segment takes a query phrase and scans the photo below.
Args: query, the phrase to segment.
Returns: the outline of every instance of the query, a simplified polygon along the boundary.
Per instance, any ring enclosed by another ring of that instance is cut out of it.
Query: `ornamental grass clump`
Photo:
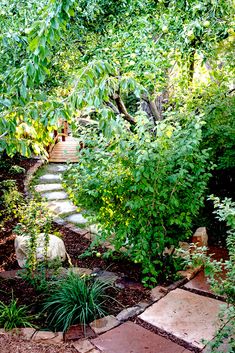
[[[11,330],[15,328],[22,327],[33,327],[33,326],[30,321],[32,320],[33,316],[29,316],[27,312],[28,310],[27,306],[18,306],[17,304],[17,300],[16,300],[12,298],[12,299],[9,305],[7,305],[1,301],[0,302],[0,327],[3,327],[6,331]]]
[[[80,323],[84,325],[96,319],[105,315],[105,303],[110,297],[106,294],[106,290],[111,286],[110,282],[105,281],[101,281],[90,276],[86,276],[82,277],[71,272],[70,272],[67,277],[55,283],[55,284],[44,306],[44,310],[47,314],[47,320],[50,326],[57,330],[61,330],[66,331],[71,325]]]

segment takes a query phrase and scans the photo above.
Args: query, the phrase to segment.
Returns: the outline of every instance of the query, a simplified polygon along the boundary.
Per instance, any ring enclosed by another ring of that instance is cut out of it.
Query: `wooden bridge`
[[[67,162],[74,163],[78,162],[78,153],[80,148],[80,144],[78,139],[71,136],[69,136],[68,127],[68,125],[66,121],[64,121],[62,130],[60,133],[56,130],[54,132],[54,143],[50,146],[49,151],[49,162],[54,163],[65,163]]]

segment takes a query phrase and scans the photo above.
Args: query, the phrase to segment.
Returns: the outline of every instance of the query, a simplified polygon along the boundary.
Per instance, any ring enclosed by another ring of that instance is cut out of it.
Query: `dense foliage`
[[[108,141],[101,137],[97,139],[97,148],[84,149],[78,165],[70,168],[66,181],[68,191],[77,205],[93,212],[95,221],[102,225],[102,237],[110,240],[117,251],[125,247],[124,253],[134,261],[142,264],[145,282],[151,281],[156,282],[159,274],[164,272],[167,277],[167,264],[169,256],[165,254],[165,248],[178,245],[178,241],[186,239],[190,232],[193,217],[198,213],[200,207],[203,203],[203,199],[209,176],[208,152],[200,150],[201,132],[202,123],[199,119],[191,122],[183,129],[178,124],[160,123],[152,132],[148,120],[143,117],[139,117],[134,133],[130,135],[123,124],[119,123],[119,130],[115,132],[114,138]]]

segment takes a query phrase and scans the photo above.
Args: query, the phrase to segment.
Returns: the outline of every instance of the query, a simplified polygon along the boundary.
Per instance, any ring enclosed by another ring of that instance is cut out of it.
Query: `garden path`
[[[62,225],[68,223],[74,226],[74,229],[86,231],[91,231],[93,228],[89,226],[87,219],[84,217],[84,213],[78,210],[76,206],[69,200],[69,196],[65,191],[62,184],[62,177],[63,173],[68,169],[68,165],[64,163],[50,163],[42,167],[40,171],[41,175],[37,180],[37,184],[35,186],[35,190],[40,193],[43,198],[45,198],[47,205],[48,209],[54,213],[56,222]]]
[[[217,328],[219,327],[218,314],[223,301],[213,296],[203,275],[200,273],[195,278],[178,288],[168,291],[162,292],[160,287],[154,291],[159,294],[155,297],[155,302],[148,306],[143,313],[138,316],[133,320],[121,321],[105,330],[102,329],[99,336],[95,339],[79,341],[74,341],[73,346],[77,352],[82,353],[189,353],[190,351],[207,353],[203,339],[209,341],[213,340]],[[69,223],[79,230],[89,229],[88,222],[81,211],[80,213],[69,199],[62,185],[62,175],[67,168],[66,164],[57,164],[51,163],[42,168],[42,173],[35,188],[46,200],[48,207],[56,216],[57,221],[63,224]],[[226,347],[222,347],[220,352],[226,352]],[[58,348],[58,353],[63,351]],[[107,318],[107,326],[110,322]]]

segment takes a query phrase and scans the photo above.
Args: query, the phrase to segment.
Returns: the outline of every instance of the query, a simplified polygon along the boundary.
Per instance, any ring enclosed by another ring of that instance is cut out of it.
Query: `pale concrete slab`
[[[44,194],[40,195],[48,200],[63,200],[68,199],[68,196],[66,192],[64,191],[54,191],[56,192],[52,192],[42,193]]]
[[[85,219],[81,213],[75,213],[77,214],[70,215],[70,216],[66,218],[66,221],[76,224],[83,224],[87,223],[87,219]]]
[[[73,212],[76,211],[76,208],[71,201],[67,200],[62,200],[60,201],[48,201],[47,203],[47,207],[54,213],[60,215]]]
[[[139,317],[143,320],[160,329],[175,336],[196,347],[202,349],[205,344],[201,342],[204,339],[209,341],[213,339],[216,331],[219,327],[218,313],[223,302],[218,300],[206,297],[181,289],[175,289],[157,302],[148,308]]]
[[[61,163],[56,164],[50,163],[46,168],[47,171],[50,172],[57,172],[61,173],[65,172],[68,168],[68,165],[64,164],[59,164]]]
[[[40,177],[39,180],[42,183],[47,183],[45,182],[49,183],[51,182],[52,183],[57,182],[61,180],[61,174],[51,174],[47,173],[49,174],[45,174]]]
[[[61,183],[51,183],[47,184],[39,184],[35,186],[35,190],[38,192],[45,192],[49,191],[62,190],[63,188]]]
[[[138,325],[131,322],[127,322],[103,334],[97,338],[90,340],[97,348],[103,352],[114,353],[190,353],[187,349],[165,338],[153,333]]]

